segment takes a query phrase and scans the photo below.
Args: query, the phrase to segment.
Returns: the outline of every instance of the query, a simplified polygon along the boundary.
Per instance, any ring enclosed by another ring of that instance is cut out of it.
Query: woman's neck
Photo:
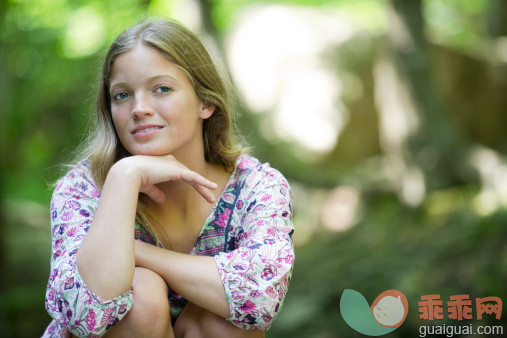
[[[207,215],[213,206],[205,200],[196,190],[193,186],[186,182],[179,180],[158,184],[157,187],[163,191],[166,197],[166,201],[163,205],[157,204],[150,200],[150,209],[161,221],[166,222],[170,219],[172,223],[186,223],[187,220],[197,217],[202,213]],[[205,162],[199,165],[184,164],[190,169],[196,172],[206,178],[218,184],[218,189],[212,191],[216,199],[218,199],[226,185],[230,174],[223,167],[214,165]]]

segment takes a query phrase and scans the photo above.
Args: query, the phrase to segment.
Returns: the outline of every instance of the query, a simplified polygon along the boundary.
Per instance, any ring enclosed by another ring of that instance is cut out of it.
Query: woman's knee
[[[132,308],[139,317],[140,322],[148,327],[152,327],[158,323],[158,322],[170,320],[169,315],[168,288],[166,283],[163,278],[156,273],[148,269],[137,267],[136,268],[133,284],[133,291],[134,303]]]
[[[163,278],[151,270],[139,267],[135,267],[133,286],[133,305],[129,312],[111,331],[111,333],[123,333],[123,330],[128,330],[133,336],[160,337],[164,337],[171,336],[172,331],[168,298],[168,288]],[[167,335],[168,330],[171,334]]]

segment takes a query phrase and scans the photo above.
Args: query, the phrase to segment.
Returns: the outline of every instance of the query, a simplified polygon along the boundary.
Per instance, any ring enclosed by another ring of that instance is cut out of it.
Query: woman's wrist
[[[106,180],[109,179],[124,185],[127,182],[131,184],[139,191],[141,184],[141,176],[138,169],[134,166],[128,158],[124,158],[114,164],[111,168],[107,176]]]
[[[150,257],[153,257],[154,253],[156,255],[156,251],[158,250],[162,250],[162,249],[156,246],[149,244],[143,242],[139,240],[135,240],[135,265],[141,267],[150,268]]]

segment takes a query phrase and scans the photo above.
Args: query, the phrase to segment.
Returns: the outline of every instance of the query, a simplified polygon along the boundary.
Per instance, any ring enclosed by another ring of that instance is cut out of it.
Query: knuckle
[[[189,170],[188,171],[188,177],[193,180],[194,180],[199,176],[195,171]]]

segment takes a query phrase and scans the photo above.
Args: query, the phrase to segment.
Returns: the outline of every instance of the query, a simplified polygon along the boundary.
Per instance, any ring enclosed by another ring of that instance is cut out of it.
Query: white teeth
[[[159,129],[162,127],[154,126],[156,127],[151,127],[143,129],[141,129],[134,132],[136,133],[144,132],[155,129]]]

